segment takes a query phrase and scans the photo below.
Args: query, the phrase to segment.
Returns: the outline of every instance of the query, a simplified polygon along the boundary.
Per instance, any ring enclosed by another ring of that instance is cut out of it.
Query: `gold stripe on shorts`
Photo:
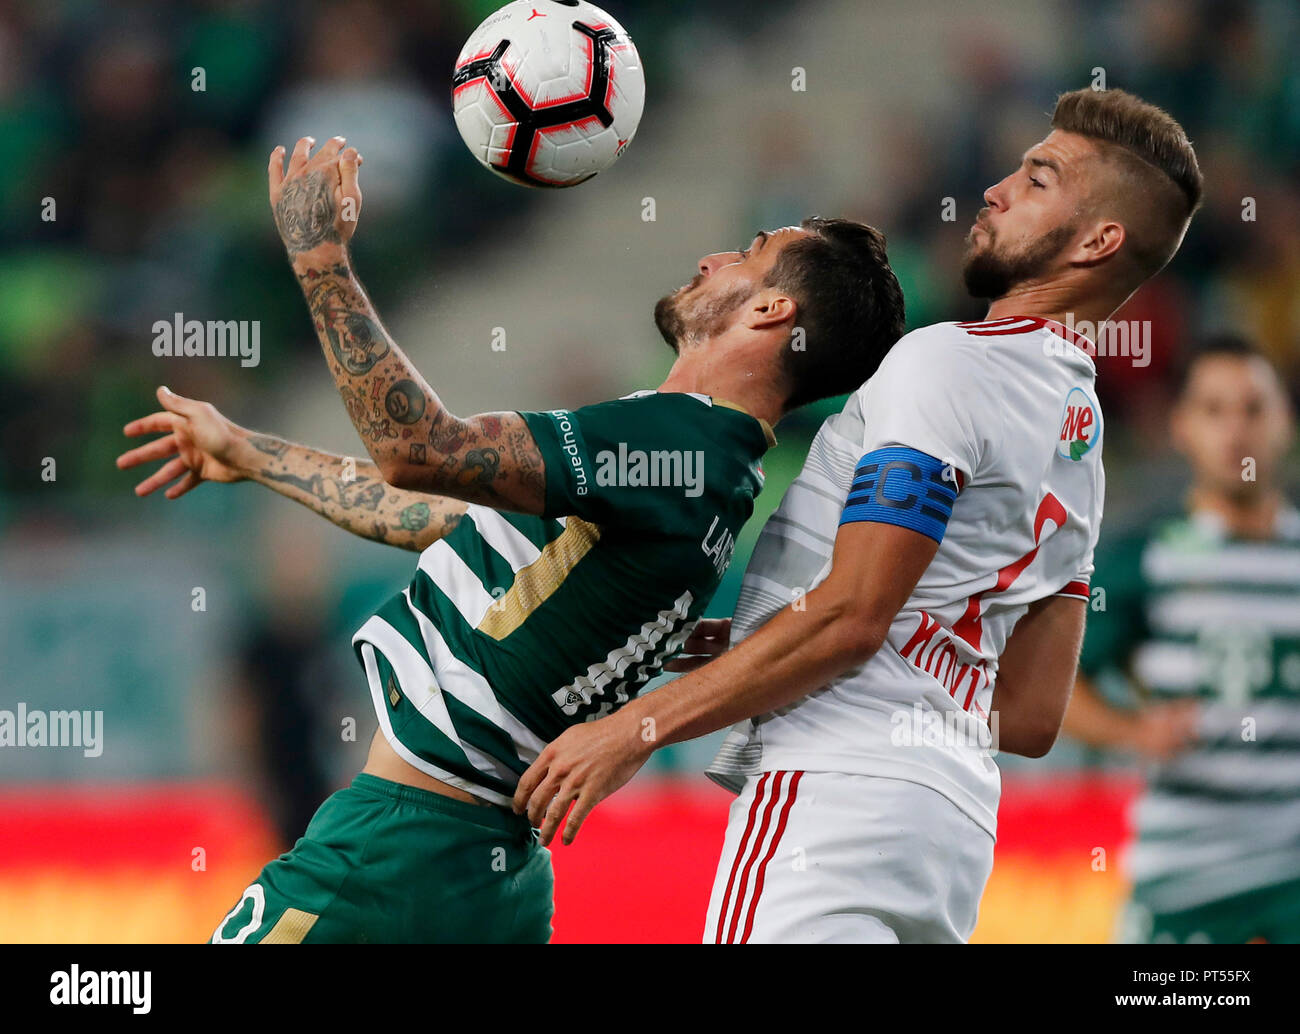
[[[258,943],[267,944],[297,944],[302,942],[320,916],[294,908],[288,908],[265,937]]]

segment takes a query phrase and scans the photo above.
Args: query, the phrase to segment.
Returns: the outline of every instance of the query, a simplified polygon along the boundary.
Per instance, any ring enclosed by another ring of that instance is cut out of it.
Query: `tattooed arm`
[[[384,480],[392,486],[440,494],[493,507],[527,513],[542,513],[545,496],[544,464],[531,432],[519,413],[502,412],[459,418],[448,410],[387,332],[352,267],[346,245],[354,230],[361,200],[356,178],[361,157],[336,136],[309,159],[312,138],[298,141],[285,172],[283,148],[273,151],[269,171],[270,195],[277,226],[306,299],[321,345],[347,411]]]
[[[421,551],[456,528],[468,505],[462,501],[394,488],[385,482],[372,462],[334,455],[265,435],[253,434],[246,440],[258,457],[249,456],[246,477],[306,506],[343,529],[367,539],[416,551]]]
[[[250,479],[302,504],[342,528],[361,537],[419,552],[454,529],[468,507],[462,501],[391,488],[383,481],[374,463],[330,454],[247,430],[226,419],[211,404],[183,398],[161,387],[157,395],[166,410],[131,422],[123,430],[130,437],[156,432],[171,432],[118,457],[118,468],[127,469],[155,459],[172,458],[136,488],[137,495],[147,495],[177,477],[182,478],[164,492],[169,499],[178,498],[205,480],[226,482]]]

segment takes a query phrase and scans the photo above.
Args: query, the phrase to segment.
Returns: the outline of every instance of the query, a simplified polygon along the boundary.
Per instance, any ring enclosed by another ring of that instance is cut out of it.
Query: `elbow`
[[[385,483],[392,487],[400,489],[407,489],[412,487],[412,469],[409,465],[394,458],[390,458],[384,461],[376,460],[376,464]]]
[[[838,651],[850,667],[856,667],[866,663],[883,647],[888,633],[888,624],[848,614],[844,614],[838,622],[837,637]]]
[[[999,747],[1003,751],[1030,758],[1042,758],[1048,754],[1057,740],[1060,730],[1060,723],[1053,726],[1041,725],[1017,731],[1009,744],[1004,737]]]

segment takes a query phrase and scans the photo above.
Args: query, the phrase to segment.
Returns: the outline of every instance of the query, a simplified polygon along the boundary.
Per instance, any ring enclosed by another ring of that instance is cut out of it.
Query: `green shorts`
[[[1137,887],[1123,917],[1122,939],[1131,943],[1206,943],[1221,944],[1257,942],[1300,944],[1300,879],[1239,894],[1193,908],[1176,912],[1160,912],[1152,909],[1144,902],[1141,886]]]
[[[333,794],[321,806],[292,850],[267,865],[215,931],[211,943],[546,943],[551,936],[553,880],[549,851],[540,845],[527,819],[500,807],[471,804],[362,773],[346,788]]]

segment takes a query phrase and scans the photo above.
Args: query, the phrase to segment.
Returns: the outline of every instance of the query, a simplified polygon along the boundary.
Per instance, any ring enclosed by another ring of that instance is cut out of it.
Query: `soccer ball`
[[[637,50],[624,29],[606,13],[584,0],[515,0],[491,15],[473,32],[456,61],[452,89],[455,123],[467,146],[481,164],[513,182],[539,187],[567,187],[581,183],[607,168],[622,154],[635,134],[644,106],[645,80]]]

